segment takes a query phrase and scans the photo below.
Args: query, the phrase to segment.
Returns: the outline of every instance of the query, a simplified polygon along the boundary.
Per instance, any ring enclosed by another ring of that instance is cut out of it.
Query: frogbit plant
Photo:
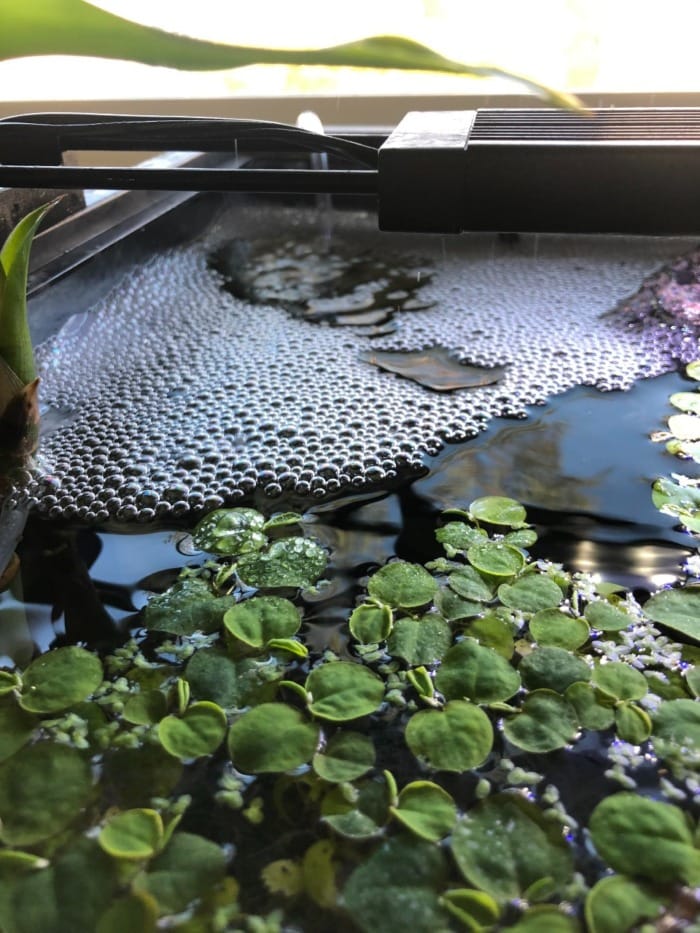
[[[285,930],[391,933],[409,923],[417,933],[478,931],[618,933],[625,929],[697,929],[700,847],[695,802],[700,761],[699,588],[689,584],[661,589],[642,604],[620,587],[529,555],[538,538],[521,504],[507,497],[485,497],[443,514],[435,536],[445,553],[424,565],[395,558],[368,575],[348,616],[342,647],[318,644],[321,622],[332,626],[335,589],[318,581],[334,572],[325,550],[293,512],[265,517],[252,508],[220,509],[200,521],[191,538],[206,553],[162,593],[152,595],[126,642],[105,656],[72,644],[52,649],[25,667],[0,671],[0,923],[3,933],[122,933],[233,931],[276,933]]]

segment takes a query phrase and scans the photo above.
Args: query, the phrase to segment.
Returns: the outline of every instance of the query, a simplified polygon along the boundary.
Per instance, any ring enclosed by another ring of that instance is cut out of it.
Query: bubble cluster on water
[[[418,293],[427,308],[395,312],[395,332],[369,338],[365,329],[308,322],[276,306],[254,304],[231,295],[207,259],[233,230],[253,236],[257,227],[289,231],[289,243],[314,241],[318,223],[312,211],[272,208],[232,214],[229,231],[213,233],[208,241],[161,253],[124,278],[92,311],[75,317],[40,350],[42,404],[62,414],[42,441],[41,460],[50,477],[30,490],[42,513],[87,521],[142,520],[198,513],[237,501],[256,490],[268,497],[322,498],[345,489],[366,488],[421,469],[426,455],[436,454],[446,442],[474,437],[496,416],[525,417],[527,408],[576,385],[594,385],[604,390],[629,388],[636,379],[667,372],[688,350],[686,330],[662,323],[643,329],[601,316],[638,288],[643,278],[684,248],[678,241],[611,238],[522,237],[515,245],[486,234],[450,239],[388,235],[374,231],[374,219],[357,212],[339,216],[335,235],[349,247],[354,242],[381,255],[419,254],[433,270]],[[449,348],[458,359],[479,366],[507,366],[499,384],[438,394],[361,360],[366,349],[408,351],[437,345]]]

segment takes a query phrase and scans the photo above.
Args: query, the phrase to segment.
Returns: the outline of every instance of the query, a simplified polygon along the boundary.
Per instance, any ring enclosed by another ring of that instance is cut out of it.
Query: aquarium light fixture
[[[447,233],[469,231],[560,232],[680,235],[700,233],[700,108],[615,108],[578,112],[547,109],[493,109],[408,113],[388,138],[375,139],[363,133],[320,134],[289,125],[262,121],[184,117],[149,117],[96,114],[33,114],[0,120],[0,185],[10,187],[72,188],[370,195],[376,197],[380,230]],[[223,167],[75,167],[61,164],[65,150],[178,150],[227,153]],[[248,167],[250,153],[304,154],[325,151],[331,158],[329,169]]]

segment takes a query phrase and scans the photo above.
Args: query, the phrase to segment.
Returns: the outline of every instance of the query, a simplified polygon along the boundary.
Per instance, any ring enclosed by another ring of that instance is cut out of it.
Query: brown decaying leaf
[[[448,391],[467,388],[475,388],[495,384],[502,378],[506,370],[505,365],[488,368],[462,363],[453,357],[447,349],[442,347],[434,347],[425,350],[409,351],[368,351],[360,354],[361,359],[382,369],[410,379],[427,388],[437,391]]]

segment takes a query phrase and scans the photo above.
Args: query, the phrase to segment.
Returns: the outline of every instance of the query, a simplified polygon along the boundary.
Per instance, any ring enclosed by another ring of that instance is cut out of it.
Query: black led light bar
[[[450,233],[480,230],[684,235],[700,233],[700,109],[619,108],[578,113],[547,109],[410,112],[386,139],[351,133],[329,136],[286,125],[259,121],[178,117],[141,117],[93,114],[35,114],[0,120],[0,187],[93,188],[183,191],[226,191],[376,195],[380,229],[398,231]],[[74,167],[61,164],[65,150],[178,150],[228,153],[223,167],[157,168]],[[328,153],[330,169],[246,167],[249,153]]]

